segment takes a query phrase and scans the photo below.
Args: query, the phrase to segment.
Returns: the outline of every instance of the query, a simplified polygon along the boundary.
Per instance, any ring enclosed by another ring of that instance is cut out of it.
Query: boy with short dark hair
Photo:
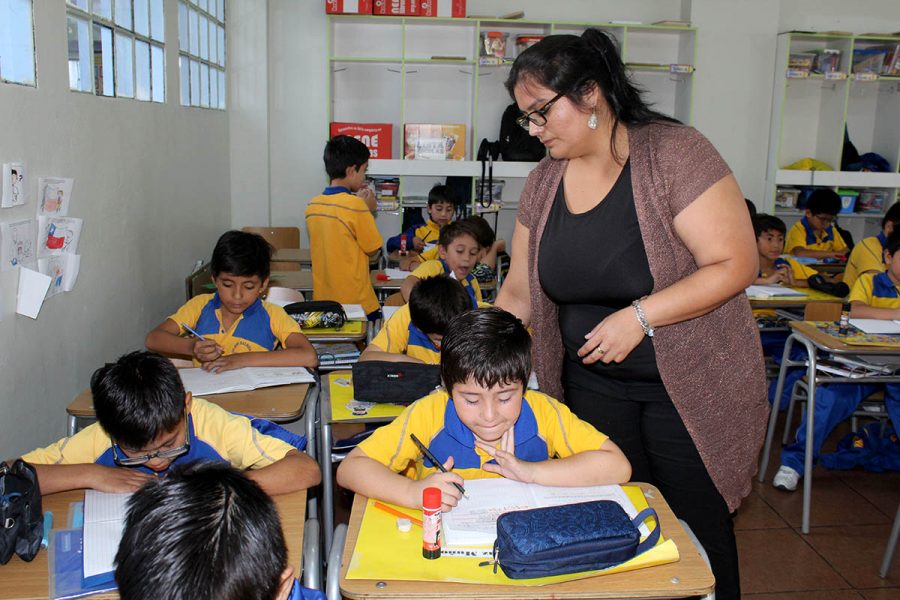
[[[440,232],[438,247],[440,259],[427,261],[418,266],[404,281],[400,291],[405,301],[409,301],[410,292],[419,280],[443,273],[451,276],[463,284],[471,299],[472,307],[476,307],[482,300],[481,288],[472,272],[481,250],[474,229],[471,224],[464,221],[456,221],[444,227]]]
[[[484,308],[465,312],[450,323],[442,345],[441,375],[445,387],[413,403],[390,424],[380,428],[353,450],[337,469],[338,484],[363,495],[411,507],[422,507],[422,490],[434,486],[442,490],[442,510],[447,511],[456,506],[462,494],[453,484],[464,484],[465,479],[501,477],[553,486],[587,486],[628,482],[632,468],[621,450],[606,436],[572,414],[565,405],[537,391],[525,389],[531,370],[531,339],[523,324],[514,315],[497,308]],[[449,472],[443,473],[426,461],[409,436],[415,433]]]
[[[189,464],[165,478],[153,480],[136,492],[129,500],[123,534],[116,557],[115,579],[122,600],[142,600],[148,598],[191,598],[197,600],[298,600],[325,599],[321,592],[301,587],[288,560],[287,548],[278,512],[272,499],[256,484],[238,471],[224,464]]]
[[[442,184],[437,184],[429,191],[427,203],[428,220],[425,224],[413,226],[396,236],[389,238],[386,244],[387,253],[400,249],[402,235],[407,235],[407,249],[420,252],[429,244],[434,244],[438,242],[439,235],[441,228],[450,223],[453,219],[456,207],[454,193],[450,187]]]
[[[303,439],[267,421],[230,413],[185,391],[180,376],[171,361],[158,354],[140,351],[124,355],[115,362],[100,368],[91,377],[91,392],[98,422],[50,446],[27,453],[22,458],[37,469],[42,494],[85,488],[108,492],[132,492],[148,481],[167,472],[172,466],[198,460],[226,462],[240,469],[249,469],[248,476],[270,494],[287,493],[316,485],[320,479],[319,467],[309,456],[298,451],[305,443]],[[259,427],[272,435],[259,433]]]
[[[435,365],[440,363],[440,351],[442,339],[450,322],[458,315],[472,309],[470,297],[459,282],[444,274],[420,280],[412,289],[409,303],[400,308],[387,322],[361,355],[359,361],[384,360],[396,362],[416,362]]]
[[[336,136],[326,143],[324,154],[325,167],[331,182],[321,195],[315,196],[307,207],[305,215],[310,244],[313,278],[313,296],[315,300],[331,300],[346,304],[360,304],[372,321],[380,315],[380,307],[369,275],[369,258],[380,252],[383,241],[375,223],[376,199],[365,183],[369,152],[363,143],[349,136]]]
[[[208,371],[220,372],[243,367],[260,366],[293,366],[316,367],[318,363],[316,352],[298,325],[280,306],[263,301],[260,297],[266,290],[269,280],[272,246],[259,235],[241,231],[228,231],[220,237],[213,251],[210,267],[216,289],[215,293],[195,296],[146,336],[145,343],[148,349],[170,356],[190,357],[196,365]]]
[[[841,208],[841,201],[837,193],[829,188],[818,188],[810,196],[807,202],[804,217],[792,226],[787,235],[785,246],[787,252],[796,256],[803,256],[817,258],[837,258],[844,257],[848,251],[848,246],[834,224],[835,219]]]
[[[882,220],[882,230],[878,235],[865,238],[855,246],[850,254],[844,273],[843,282],[852,288],[859,277],[867,273],[877,273],[885,271],[886,267],[885,256],[885,250],[887,239],[900,223],[900,203],[895,203],[888,210]]]
[[[768,284],[783,283],[788,286],[801,287],[808,287],[807,279],[811,276],[816,275],[816,271],[790,257],[783,256],[786,225],[780,218],[762,213],[753,216],[752,220],[757,241],[759,260],[759,272],[755,284]]]

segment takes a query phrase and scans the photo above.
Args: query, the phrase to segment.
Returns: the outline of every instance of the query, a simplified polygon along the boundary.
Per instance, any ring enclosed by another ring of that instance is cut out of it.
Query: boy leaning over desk
[[[521,322],[514,315],[497,308],[480,308],[464,313],[452,321],[442,342],[441,376],[446,387],[413,403],[390,424],[379,429],[350,453],[336,472],[338,484],[366,496],[409,507],[422,508],[422,491],[428,487],[439,487],[442,493],[442,510],[448,511],[458,504],[463,492],[454,485],[464,485],[464,479],[499,477],[552,486],[584,486],[627,483],[632,468],[621,450],[606,436],[572,414],[563,404],[526,386],[531,369],[531,338]],[[443,473],[427,460],[409,436],[414,433],[449,472]]]

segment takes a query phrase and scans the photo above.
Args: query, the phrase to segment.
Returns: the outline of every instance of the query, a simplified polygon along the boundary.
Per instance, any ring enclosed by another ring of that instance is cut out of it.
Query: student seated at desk
[[[448,325],[457,316],[472,309],[470,297],[458,281],[444,274],[420,280],[413,288],[408,304],[401,307],[387,322],[360,356],[359,361],[380,360],[399,362],[416,362],[435,365],[440,363],[441,344]]]
[[[481,288],[472,272],[481,250],[473,226],[465,221],[457,221],[446,226],[441,230],[438,247],[440,260],[429,260],[418,266],[404,281],[400,290],[404,300],[408,302],[411,290],[419,280],[443,273],[449,275],[462,283],[469,295],[474,308],[482,299]]]
[[[498,240],[486,219],[478,215],[471,215],[461,220],[472,225],[475,236],[480,248],[480,254],[472,272],[480,282],[491,281],[497,278],[497,270],[498,253],[506,251],[506,244],[504,240]],[[413,270],[419,265],[428,260],[439,260],[439,248],[436,246],[408,260],[408,269]]]
[[[884,255],[888,266],[885,272],[864,274],[858,278],[850,293],[851,318],[884,319],[900,319],[900,230],[892,233],[886,240]],[[860,403],[879,389],[878,384],[840,383],[818,385],[816,391],[813,433],[814,460],[816,459],[826,438],[839,423],[852,415]],[[787,491],[795,491],[804,470],[807,418],[805,412],[797,431],[795,442],[783,449],[780,467],[773,479],[774,487]],[[900,425],[900,384],[884,384],[884,401],[896,431]]]
[[[146,336],[145,343],[148,349],[170,356],[190,356],[196,365],[208,371],[220,372],[243,367],[260,366],[293,366],[316,367],[318,363],[316,352],[298,325],[280,306],[263,301],[260,297],[268,285],[273,248],[260,235],[239,231],[228,231],[220,237],[213,251],[210,266],[216,293],[195,296]]]
[[[309,238],[312,264],[314,300],[331,300],[346,304],[361,304],[370,321],[380,317],[380,309],[369,275],[369,258],[379,253],[383,242],[375,223],[376,199],[365,183],[370,153],[363,143],[349,136],[339,135],[327,142],[324,153],[325,168],[331,183],[323,193],[313,198],[307,207],[305,216]]]
[[[448,186],[440,184],[434,186],[429,192],[427,202],[428,221],[421,225],[415,225],[398,235],[388,239],[386,243],[386,249],[388,253],[401,249],[401,236],[407,235],[407,250],[414,250],[420,253],[427,244],[437,244],[440,230],[453,220],[456,205],[453,192]]]
[[[50,446],[27,453],[21,458],[35,466],[42,494],[86,488],[107,492],[133,492],[147,482],[166,474],[172,466],[199,460],[226,462],[243,470],[269,494],[287,493],[307,488],[320,483],[319,467],[308,455],[297,450],[305,443],[303,439],[270,422],[230,413],[215,405],[185,392],[180,376],[169,359],[151,352],[139,351],[124,355],[115,362],[98,369],[91,378],[91,392],[98,422]]]
[[[606,436],[572,414],[564,404],[526,386],[531,370],[531,337],[516,316],[497,308],[482,308],[464,313],[451,322],[442,343],[441,375],[445,387],[413,403],[390,424],[380,428],[353,450],[338,468],[337,481],[342,486],[360,494],[409,507],[422,507],[422,491],[429,486],[442,489],[442,510],[447,511],[456,506],[462,494],[453,484],[463,485],[465,479],[501,477],[553,486],[582,486],[625,483],[631,476],[631,466],[622,451]],[[409,434],[421,440],[450,473],[442,473],[422,456]]]
[[[128,501],[128,511],[116,558],[115,580],[122,600],[143,600],[149,598],[191,598],[197,600],[324,600],[324,593],[301,586],[288,562],[287,547],[278,512],[271,498],[254,482],[235,469],[223,464],[195,463],[176,470],[165,479],[153,480],[136,492]]]
[[[886,267],[884,256],[884,251],[887,239],[900,223],[900,202],[892,205],[885,215],[882,221],[882,231],[876,236],[867,237],[855,245],[849,257],[844,273],[843,282],[852,288],[858,278],[863,274],[884,272]]]
[[[837,193],[828,188],[818,188],[810,196],[807,203],[804,217],[792,226],[787,235],[785,247],[790,254],[821,259],[832,258],[843,258],[850,250],[833,222],[841,208],[841,201]]]

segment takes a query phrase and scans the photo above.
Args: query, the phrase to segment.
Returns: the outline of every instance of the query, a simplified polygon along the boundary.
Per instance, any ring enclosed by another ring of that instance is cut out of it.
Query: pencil
[[[202,341],[207,341],[205,337],[196,331],[185,323],[182,322],[181,325],[183,327],[189,332],[195,336]]]
[[[410,436],[412,440],[424,455],[427,458],[443,473],[448,473],[447,469],[443,467],[441,463],[415,435],[411,433]],[[468,495],[460,484],[453,482],[452,484],[461,492],[464,497],[468,499]]]
[[[397,510],[378,501],[374,501],[374,506],[375,508],[398,517],[409,519],[413,523],[421,527],[424,525],[421,520],[401,511]]]

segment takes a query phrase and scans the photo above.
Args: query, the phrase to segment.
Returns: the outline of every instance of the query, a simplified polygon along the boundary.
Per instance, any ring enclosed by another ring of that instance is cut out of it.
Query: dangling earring
[[[587,123],[588,127],[592,130],[596,130],[598,126],[598,119],[596,113],[596,109],[592,109],[592,112],[589,118]]]

